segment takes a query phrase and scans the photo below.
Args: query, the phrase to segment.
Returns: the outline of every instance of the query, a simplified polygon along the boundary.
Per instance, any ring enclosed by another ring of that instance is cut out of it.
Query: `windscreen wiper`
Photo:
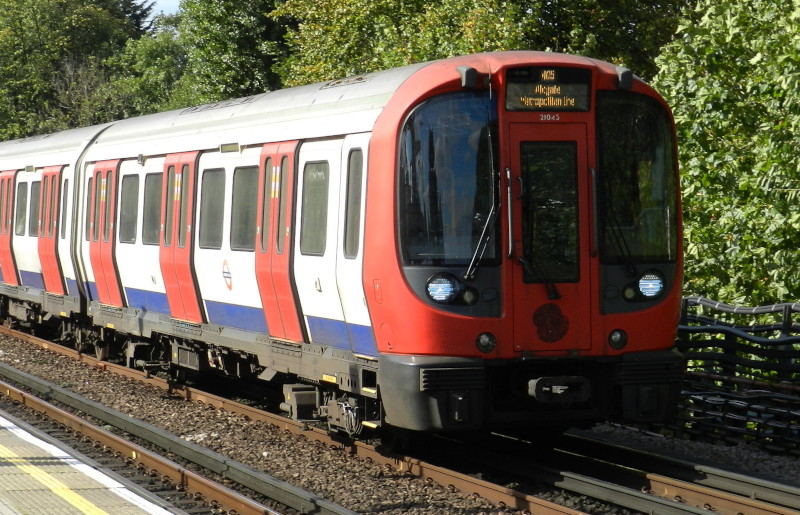
[[[486,121],[487,137],[489,160],[491,168],[490,193],[492,203],[479,239],[469,264],[465,272],[462,276],[464,280],[472,280],[477,272],[479,263],[482,259],[496,224],[494,223],[497,212],[497,200],[495,180],[499,181],[499,176],[496,172],[495,165],[492,133],[491,124],[491,118],[487,107],[486,112]]]
[[[493,202],[488,215],[477,244],[467,269],[463,275],[463,280],[473,280],[478,268],[478,264],[483,257],[495,225],[494,221],[496,217],[496,202],[493,195]]]
[[[532,259],[532,263],[527,261],[524,257],[520,256],[519,261],[528,274],[538,278],[544,285],[548,294],[548,300],[557,300],[561,298],[560,293],[555,283],[551,281],[545,267],[534,255]]]

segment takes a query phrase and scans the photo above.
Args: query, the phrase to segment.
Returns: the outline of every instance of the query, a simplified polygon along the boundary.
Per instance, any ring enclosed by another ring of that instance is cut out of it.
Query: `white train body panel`
[[[125,271],[120,277],[126,300],[126,305],[131,307],[159,313],[169,313],[164,283],[160,267],[158,238],[151,235],[145,235],[144,225],[141,221],[145,208],[145,193],[149,181],[156,180],[160,183],[164,165],[164,158],[154,158],[141,165],[134,160],[126,160],[121,163],[120,170],[121,179],[120,184],[121,198],[127,194],[127,188],[136,187],[135,203],[136,217],[136,231],[125,230],[120,226],[116,236],[116,259],[118,268]],[[118,221],[123,219],[123,211],[128,207],[121,201],[118,206],[120,214]]]
[[[240,152],[228,153],[212,152],[201,154],[198,169],[198,198],[195,223],[198,233],[195,239],[194,260],[200,294],[204,302],[207,319],[210,323],[261,332],[267,332],[255,275],[255,233],[243,241],[237,233],[251,233],[240,225],[232,224],[232,204],[234,192],[248,197],[248,207],[243,210],[250,214],[246,223],[254,227],[256,222],[255,211],[260,147],[253,147]],[[221,198],[223,220],[201,220],[203,207]],[[203,242],[203,228],[201,224],[216,225],[219,232],[218,242]],[[217,182],[211,183],[211,174],[219,174],[223,182],[221,191]],[[238,181],[250,181],[237,185]],[[209,200],[206,196],[215,197]]]
[[[41,263],[38,250],[39,239],[38,235],[39,227],[38,220],[39,196],[41,185],[42,169],[32,172],[22,172],[17,175],[17,182],[15,191],[14,222],[14,256],[22,285],[27,287],[40,289],[44,288]]]

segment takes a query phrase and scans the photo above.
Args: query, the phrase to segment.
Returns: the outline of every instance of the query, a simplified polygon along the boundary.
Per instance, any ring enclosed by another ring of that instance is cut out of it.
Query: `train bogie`
[[[385,425],[421,431],[461,431],[501,427],[526,428],[585,423],[612,416],[628,420],[654,420],[669,417],[679,386],[682,358],[671,350],[679,311],[681,234],[674,133],[671,116],[661,97],[628,71],[591,59],[539,52],[505,52],[461,57],[61,133],[38,139],[0,144],[0,262],[3,315],[30,323],[51,319],[82,348],[94,345],[102,356],[116,348],[130,366],[283,384],[282,408],[297,419],[319,419],[348,434]]]

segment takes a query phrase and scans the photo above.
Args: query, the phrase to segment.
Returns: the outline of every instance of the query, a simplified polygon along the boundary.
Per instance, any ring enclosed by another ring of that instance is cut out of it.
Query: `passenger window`
[[[50,194],[50,213],[48,223],[48,237],[52,239],[56,231],[56,224],[58,216],[58,208],[57,185],[58,176],[53,175],[51,179]]]
[[[15,234],[19,236],[24,236],[26,224],[27,202],[28,187],[27,183],[20,183],[17,188],[16,213]]]
[[[146,245],[158,245],[161,220],[161,205],[163,173],[153,173],[145,175],[145,184],[142,227],[142,243]]]
[[[37,236],[39,217],[40,194],[41,184],[39,181],[31,183],[31,191],[30,208],[28,218],[28,236]]]
[[[257,216],[258,186],[258,166],[239,168],[234,170],[230,240],[231,250],[253,251],[255,247]]]
[[[67,210],[68,202],[68,184],[69,182],[66,178],[63,182],[61,219],[61,226],[60,231],[62,240],[66,238],[67,215],[68,209]]]
[[[104,213],[103,236],[103,242],[109,242],[111,237],[112,218],[111,218],[114,206],[115,183],[116,185],[115,177],[115,173],[113,170],[106,173],[105,186],[105,197]]]
[[[138,203],[139,177],[136,175],[125,175],[122,181],[120,201],[119,230],[119,240],[123,243],[136,243],[138,213]]]
[[[91,194],[93,190],[93,178],[88,178],[87,192],[85,197],[86,201],[85,231],[85,240],[88,241],[90,240],[91,214],[90,204],[91,200]]]
[[[303,171],[303,185],[300,242],[300,250],[303,255],[324,255],[326,243],[329,169],[329,165],[327,161],[307,163]]]
[[[285,229],[286,223],[286,207],[288,198],[289,170],[289,160],[286,156],[282,159],[280,171],[280,186],[278,203],[279,207],[277,232],[277,250],[280,255],[284,250],[286,233]]]
[[[11,230],[12,220],[13,210],[12,212],[14,188],[13,187],[13,179],[8,179],[8,184],[6,192],[7,196],[6,199],[6,234]]]
[[[348,162],[347,194],[346,199],[344,245],[344,256],[347,258],[354,258],[358,255],[360,242],[360,224],[362,189],[363,153],[361,149],[355,149],[350,152]]]
[[[101,178],[101,174],[99,173],[95,175],[94,198],[94,213],[92,219],[93,224],[92,233],[92,240],[98,242],[100,225],[101,204],[103,180]]]
[[[2,213],[2,221],[0,221],[0,233],[6,234],[7,232],[6,216],[5,215],[7,206],[6,205],[6,187],[9,180],[2,180],[0,183],[0,213]]]
[[[166,209],[164,229],[164,246],[169,247],[172,243],[172,228],[174,205],[174,195],[176,190],[175,167],[171,165],[168,169],[167,186],[167,190],[164,194]]]
[[[40,212],[37,212],[38,222],[38,237],[46,237],[47,221],[47,200],[50,195],[50,176],[45,176],[42,181],[43,185],[43,190],[41,198],[44,202],[44,205]]]
[[[262,208],[261,231],[260,238],[261,252],[267,252],[269,245],[269,229],[271,204],[273,171],[272,162],[272,158],[267,158],[264,167],[263,183],[264,185]]]
[[[199,231],[199,248],[221,249],[223,234],[223,221],[225,194],[225,174],[224,169],[210,169],[203,172],[202,180]]]
[[[185,246],[189,220],[188,222],[189,215],[188,211],[189,197],[189,188],[190,168],[188,164],[184,164],[182,168],[181,178],[180,199],[180,208],[178,230],[179,230],[178,243],[181,248]]]

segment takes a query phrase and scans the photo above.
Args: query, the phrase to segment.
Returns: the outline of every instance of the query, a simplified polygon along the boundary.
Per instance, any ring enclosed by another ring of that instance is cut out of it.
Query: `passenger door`
[[[42,268],[45,290],[50,293],[65,295],[64,284],[59,261],[57,248],[58,238],[59,204],[63,165],[44,168],[43,173],[40,206],[40,218],[38,250]]]
[[[123,307],[123,298],[114,255],[115,243],[115,222],[117,179],[119,167],[119,160],[96,162],[93,173],[93,183],[90,205],[91,218],[90,227],[90,258],[98,295],[99,303],[119,307]]]
[[[292,200],[295,181],[294,168],[298,141],[285,142],[265,144],[260,156],[259,203],[257,214],[256,269],[256,278],[269,333],[271,337],[293,341],[304,341],[299,308],[294,291],[291,264],[292,249],[291,244],[292,215],[293,205]]]
[[[201,324],[204,320],[192,262],[192,252],[194,237],[194,209],[197,159],[199,151],[168,155],[165,162],[163,178],[162,233],[159,259],[172,318]]]
[[[520,195],[512,197],[513,259],[513,303],[515,351],[542,353],[590,348],[591,294],[589,224],[588,220],[589,176],[587,161],[587,130],[585,124],[533,124],[513,123],[510,128],[511,156],[511,180],[514,191],[521,185]]]
[[[12,224],[14,209],[14,199],[16,170],[11,170],[0,173],[0,271],[2,271],[2,281],[7,284],[15,286],[19,285],[18,273],[13,254],[11,245],[14,229]]]

